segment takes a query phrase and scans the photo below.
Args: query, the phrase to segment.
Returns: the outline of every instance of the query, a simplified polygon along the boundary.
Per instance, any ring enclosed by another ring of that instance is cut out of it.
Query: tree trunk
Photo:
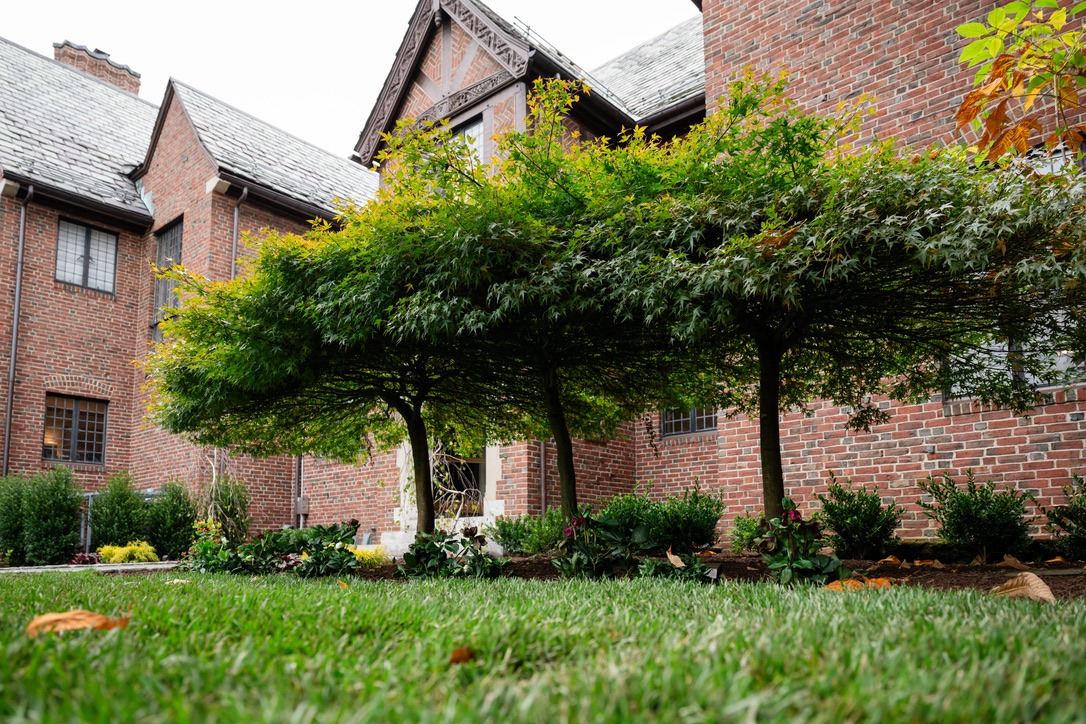
[[[560,484],[562,515],[568,520],[576,516],[578,512],[575,472],[572,443],[560,395],[560,384],[556,370],[552,368],[545,372],[542,381],[549,427],[556,446],[556,458]]]
[[[766,519],[780,517],[782,510],[782,501],[785,495],[780,435],[780,413],[781,355],[774,344],[758,340],[758,349],[760,373],[759,378],[759,442],[764,506]]]
[[[421,410],[412,409],[409,414],[404,415],[411,448],[417,507],[418,532],[433,533],[435,529],[435,512],[427,431]]]

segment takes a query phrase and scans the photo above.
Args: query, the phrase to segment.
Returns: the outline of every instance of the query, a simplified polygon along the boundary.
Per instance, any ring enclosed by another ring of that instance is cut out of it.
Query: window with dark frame
[[[156,234],[157,244],[156,266],[160,270],[167,270],[180,264],[182,260],[182,223],[180,219]],[[152,325],[155,329],[155,341],[161,341],[161,336],[158,325],[168,314],[167,310],[177,307],[179,301],[176,291],[177,282],[175,280],[156,276],[154,291],[154,314]]]
[[[108,402],[85,398],[46,394],[46,401],[42,456],[43,460],[51,461],[101,465],[105,463],[106,426]]]
[[[61,282],[108,293],[114,293],[118,242],[116,234],[62,219],[59,223],[55,279]]]
[[[661,427],[662,435],[667,436],[707,431],[716,429],[716,414],[713,408],[694,408],[686,410],[673,409],[664,411],[661,415]]]

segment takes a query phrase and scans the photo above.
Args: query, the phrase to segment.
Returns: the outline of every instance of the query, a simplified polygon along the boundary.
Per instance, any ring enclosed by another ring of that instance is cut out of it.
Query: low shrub
[[[713,495],[702,493],[697,486],[686,490],[681,496],[672,496],[658,505],[655,520],[650,521],[650,539],[659,543],[662,549],[670,549],[677,554],[689,553],[712,546],[717,540],[717,525],[726,508],[721,495]]]
[[[499,545],[507,553],[518,555],[527,554],[527,543],[537,518],[527,515],[517,517],[498,516],[491,525],[486,528],[486,534]]]
[[[816,495],[822,504],[820,518],[832,533],[830,540],[838,557],[873,560],[882,558],[886,552],[897,540],[894,532],[900,523],[903,513],[894,501],[884,508],[877,491],[868,492],[866,487],[853,488],[851,479],[847,479],[842,486],[831,472],[827,496],[820,494]]]
[[[757,540],[761,533],[760,525],[761,517],[749,516],[737,516],[734,520],[733,527],[729,534],[731,550],[736,553],[755,550],[757,546]]]
[[[0,552],[5,558],[7,565],[18,566],[25,565],[26,553],[24,545],[22,500],[27,481],[21,477],[9,476],[0,479]]]
[[[535,555],[557,551],[564,537],[563,532],[567,525],[560,508],[554,507],[548,508],[541,518],[536,517],[524,542],[524,552],[530,555]]]
[[[921,490],[931,496],[932,502],[919,501],[926,515],[940,524],[939,536],[968,556],[979,555],[985,560],[991,560],[1007,553],[1018,553],[1030,545],[1029,521],[1026,517],[1026,502],[1033,502],[1032,494],[1008,488],[998,494],[991,479],[983,485],[978,485],[970,469],[964,489],[960,489],[948,472],[940,478],[930,477],[919,485]]]
[[[54,565],[67,563],[78,546],[80,518],[84,497],[82,491],[76,486],[71,470],[65,467],[56,467],[46,472],[42,472],[27,481],[23,490],[21,504],[25,562],[30,565]]]
[[[171,482],[164,485],[160,495],[147,509],[147,537],[152,546],[167,560],[179,560],[189,548],[195,538],[196,504],[183,485],[176,482]]]
[[[150,544],[145,541],[138,540],[129,542],[123,546],[105,545],[96,549],[101,559],[102,563],[111,564],[146,562],[156,562],[160,560],[156,552]]]
[[[222,535],[235,546],[244,543],[248,537],[251,525],[250,504],[250,496],[245,482],[224,476],[212,483],[203,491],[200,502],[201,513],[206,519],[218,521],[222,529]]]
[[[133,489],[132,475],[123,470],[110,476],[106,487],[95,495],[89,507],[91,530],[91,544],[100,547],[123,547],[128,541],[144,538],[147,518],[147,506],[142,496]]]
[[[597,521],[608,520],[626,540],[632,543],[645,542],[640,546],[645,552],[660,553],[669,549],[678,554],[690,553],[710,546],[717,541],[716,527],[726,507],[721,497],[702,493],[697,486],[684,491],[681,496],[673,495],[663,501],[652,501],[645,495],[634,493],[613,497],[600,511]]]
[[[654,548],[659,548],[661,542],[657,542],[652,535],[653,529],[659,527],[659,504],[649,499],[646,495],[635,492],[610,498],[599,512],[599,517],[612,521],[618,533],[628,540],[632,540],[635,531],[644,528],[643,536],[650,541]]]
[[[762,521],[760,525],[761,532],[757,545],[770,573],[779,583],[787,585],[802,582],[807,582],[823,585],[840,577],[842,564],[836,555],[826,555],[818,552],[823,546],[822,526],[816,516],[805,520],[791,499],[785,498],[782,502],[782,517]]]
[[[1066,504],[1045,512],[1047,519],[1046,529],[1052,534],[1058,550],[1067,558],[1073,560],[1086,560],[1086,486],[1082,477],[1076,475],[1070,484],[1063,488],[1067,500]]]

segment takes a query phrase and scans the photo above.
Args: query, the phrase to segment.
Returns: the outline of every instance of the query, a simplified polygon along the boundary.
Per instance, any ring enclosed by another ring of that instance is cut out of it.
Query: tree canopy
[[[432,528],[433,512],[426,441],[435,426],[479,442],[549,433],[557,442],[563,511],[574,516],[577,504],[571,436],[603,437],[647,408],[682,403],[710,404],[759,418],[766,513],[776,515],[785,492],[779,434],[780,415],[821,398],[852,407],[854,425],[868,428],[886,416],[870,397],[884,394],[904,402],[951,389],[1024,409],[1036,399],[1028,377],[1048,375],[1048,353],[1063,343],[1069,289],[1074,289],[1082,232],[1071,221],[1080,210],[1083,190],[1079,180],[972,162],[961,148],[902,151],[888,142],[856,150],[847,144],[856,108],[830,118],[804,112],[787,98],[785,79],[748,75],[733,85],[720,110],[681,138],[665,141],[635,129],[616,139],[581,139],[568,119],[579,85],[561,82],[537,83],[526,129],[500,135],[494,160],[479,159],[448,127],[400,126],[383,158],[386,184],[377,202],[344,211],[341,228],[321,227],[302,237],[274,235],[262,244],[248,274],[228,284],[186,279],[186,304],[167,326],[170,338],[149,363],[158,421],[205,442],[236,444],[255,452],[324,452],[351,459],[366,441],[411,441],[421,530]]]

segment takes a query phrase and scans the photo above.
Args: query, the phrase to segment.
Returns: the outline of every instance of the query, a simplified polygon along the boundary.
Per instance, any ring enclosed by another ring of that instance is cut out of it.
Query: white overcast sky
[[[6,0],[0,18],[0,36],[52,58],[52,43],[65,40],[109,53],[112,59],[142,74],[140,96],[158,105],[171,76],[340,156],[349,156],[390,68],[416,3],[412,0],[310,0],[303,2],[232,0],[182,0],[168,3],[144,0],[52,0],[23,2]],[[584,68],[591,69],[698,13],[691,0],[486,0],[489,6],[508,20],[518,19]]]

